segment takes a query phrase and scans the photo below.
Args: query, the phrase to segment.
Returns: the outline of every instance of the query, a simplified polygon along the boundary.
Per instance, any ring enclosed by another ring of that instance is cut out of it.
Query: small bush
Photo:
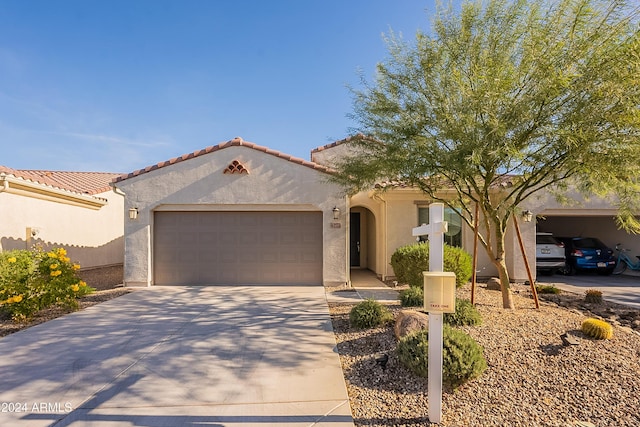
[[[483,353],[483,348],[468,334],[445,325],[443,331],[443,381],[449,384],[455,388],[469,380],[478,377],[486,370],[487,366]],[[398,344],[397,351],[400,362],[418,376],[424,377],[428,376],[428,331],[419,331],[401,339]]]
[[[582,332],[591,337],[598,339],[608,339],[612,338],[613,334],[613,328],[610,324],[605,321],[593,318],[589,318],[582,323]]]
[[[53,306],[58,306],[71,310],[78,308],[77,298],[95,291],[77,277],[77,271],[80,266],[71,262],[63,248],[59,248],[48,252],[12,251],[0,254],[0,308],[11,316],[14,321],[25,321],[31,318],[38,311]]]
[[[539,294],[558,294],[562,291],[553,285],[536,285],[536,292]]]
[[[400,302],[402,307],[422,307],[424,304],[424,292],[423,287],[411,287],[404,290],[399,293]]]
[[[478,310],[467,300],[456,299],[456,304],[455,313],[445,313],[443,317],[443,322],[453,326],[469,326],[481,324],[482,320],[481,316]]]
[[[393,321],[393,314],[384,306],[378,302],[372,299],[368,299],[361,302],[352,308],[349,316],[351,325],[363,329],[378,326]]]
[[[423,287],[423,278],[422,271],[429,271],[429,246],[426,242],[399,247],[391,257],[391,264],[399,282],[408,284],[412,287]],[[459,287],[467,283],[471,276],[472,264],[471,256],[461,248],[451,246],[444,244],[444,255],[443,270],[456,273],[456,285]]]
[[[590,289],[585,292],[585,302],[587,303],[591,303],[600,304],[603,302],[602,293],[601,291],[594,289]]]

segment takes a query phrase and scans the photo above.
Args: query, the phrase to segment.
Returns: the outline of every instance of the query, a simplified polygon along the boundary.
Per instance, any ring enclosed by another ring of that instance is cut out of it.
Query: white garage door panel
[[[155,283],[159,285],[218,284],[322,284],[322,212],[156,212],[154,227],[154,265]]]

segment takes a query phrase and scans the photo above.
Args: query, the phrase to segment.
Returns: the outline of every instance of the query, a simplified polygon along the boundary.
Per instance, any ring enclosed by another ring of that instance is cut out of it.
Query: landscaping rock
[[[501,289],[500,280],[497,278],[492,278],[487,281],[487,289],[490,290],[496,290],[500,291]]]
[[[428,315],[424,313],[413,310],[403,310],[399,312],[396,320],[394,330],[395,336],[399,339],[411,333],[421,330],[428,330]]]

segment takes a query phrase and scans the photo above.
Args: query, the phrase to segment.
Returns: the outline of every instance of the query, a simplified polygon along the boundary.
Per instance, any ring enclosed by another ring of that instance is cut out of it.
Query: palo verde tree
[[[618,225],[633,233],[640,230],[638,218],[633,215],[640,207],[640,41],[636,0],[559,0],[552,2],[529,0],[480,0],[463,4],[458,14],[451,8],[439,7],[429,33],[419,32],[411,44],[392,34],[387,39],[390,57],[378,65],[374,82],[363,81],[362,89],[354,89],[354,117],[364,138],[349,138],[353,153],[335,163],[337,173],[333,179],[353,193],[383,181],[415,186],[431,198],[461,211],[463,219],[470,225],[475,202],[481,211],[480,241],[500,274],[504,307],[514,309],[505,259],[505,233],[512,217],[524,200],[545,189],[559,195],[570,187],[586,195],[610,195],[619,208]]]

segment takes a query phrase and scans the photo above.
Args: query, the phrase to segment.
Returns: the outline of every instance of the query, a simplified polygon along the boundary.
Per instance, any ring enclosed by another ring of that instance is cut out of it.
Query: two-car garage
[[[120,177],[114,183],[116,190],[125,194],[125,211],[129,213],[125,226],[125,246],[124,281],[126,286],[183,285],[297,285],[332,286],[343,285],[348,282],[347,231],[347,198],[339,185],[329,182],[330,170],[325,166],[300,159],[237,138],[230,141],[156,164]]]
[[[278,211],[264,212],[240,211],[218,211],[166,212],[160,211],[154,213],[154,284],[160,285],[273,284],[322,284],[322,212],[315,211],[305,212]]]

